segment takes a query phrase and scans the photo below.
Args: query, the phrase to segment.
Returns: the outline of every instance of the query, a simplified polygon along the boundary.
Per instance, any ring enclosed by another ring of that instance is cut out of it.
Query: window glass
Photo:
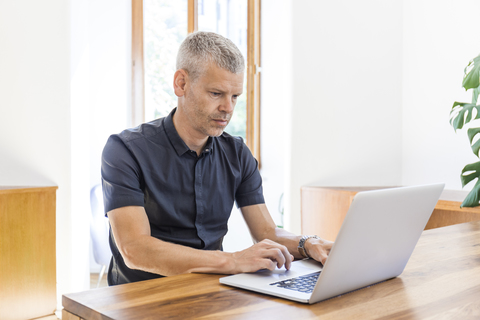
[[[188,11],[188,0],[144,0],[144,52],[145,74],[145,121],[150,121],[167,115],[177,104],[177,99],[173,90],[173,76],[175,71],[176,55],[180,44],[187,35]],[[232,40],[238,47],[246,60],[247,54],[247,0],[198,0],[198,30],[216,32]],[[238,99],[234,114],[226,130],[230,134],[246,138],[246,78],[245,76],[243,93]]]
[[[173,108],[177,106],[177,98],[174,93],[173,88],[173,76],[176,70],[176,57],[180,44],[187,35],[188,4],[188,0],[144,0],[144,52],[145,74],[145,119],[147,122],[167,115]]]
[[[198,0],[198,29],[201,31],[209,31],[218,33],[230,39],[235,43],[242,53],[245,60],[247,56],[247,0]],[[234,114],[228,126],[225,131],[232,135],[246,137],[246,78],[245,76],[243,93],[239,98],[236,105]]]

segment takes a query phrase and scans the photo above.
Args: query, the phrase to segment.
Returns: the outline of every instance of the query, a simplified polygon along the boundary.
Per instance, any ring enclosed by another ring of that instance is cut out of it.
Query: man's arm
[[[240,208],[241,211],[253,237],[255,241],[261,241],[265,239],[269,239],[285,246],[288,250],[295,258],[301,259],[303,258],[298,250],[298,245],[301,237],[293,234],[281,228],[277,228],[269,213],[265,204],[258,204]],[[309,238],[305,244],[305,249],[312,258],[324,264],[327,258],[333,243],[322,239]]]
[[[159,240],[151,236],[150,224],[144,208],[139,206],[128,206],[109,211],[108,215],[116,244],[127,266],[132,269],[136,269],[167,276],[179,274],[196,272],[201,273],[211,273],[232,274],[244,272],[252,272],[262,269],[268,269],[273,270],[284,265],[289,268],[292,258],[285,247],[269,240],[264,240],[245,250],[233,253],[217,251],[200,250]]]

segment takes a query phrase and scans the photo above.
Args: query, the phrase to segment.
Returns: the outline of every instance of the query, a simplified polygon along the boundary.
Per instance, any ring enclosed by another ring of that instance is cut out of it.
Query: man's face
[[[234,74],[227,70],[221,68],[212,63],[203,74],[198,77],[195,81],[191,82],[185,92],[184,109],[186,115],[190,126],[197,134],[205,136],[217,136],[221,135],[231,119],[238,97],[243,91],[243,87],[244,73]]]

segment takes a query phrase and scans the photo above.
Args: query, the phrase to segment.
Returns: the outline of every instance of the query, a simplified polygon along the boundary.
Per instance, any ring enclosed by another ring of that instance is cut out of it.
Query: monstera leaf
[[[475,163],[466,165],[462,171],[461,178],[462,183],[462,187],[463,187],[473,180],[478,179],[474,187],[466,197],[460,207],[474,207],[479,206],[480,202],[480,161]]]
[[[466,68],[465,67],[464,73],[465,73],[462,85],[465,89],[465,90],[478,88],[480,85],[480,55],[470,61]]]
[[[475,143],[473,143],[473,141],[476,135],[480,133],[480,128],[469,128],[467,132],[470,142],[473,153],[478,157],[480,157],[479,155],[480,145],[480,139],[477,139]]]
[[[472,120],[473,114],[473,110],[476,110],[474,120],[480,118],[480,105],[470,103],[458,102],[454,102],[452,109],[450,113],[450,122],[455,130],[462,129],[464,125]]]
[[[472,104],[477,104],[477,100],[480,93],[480,87],[476,87],[478,88],[473,89],[472,98]]]

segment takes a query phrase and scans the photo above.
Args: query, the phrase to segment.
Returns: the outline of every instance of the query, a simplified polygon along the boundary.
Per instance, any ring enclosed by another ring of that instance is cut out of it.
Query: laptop
[[[356,193],[326,262],[324,266],[310,258],[293,262],[290,270],[278,269],[273,271],[263,270],[253,273],[239,274],[220,278],[220,283],[227,285],[275,296],[299,302],[311,304],[331,298],[399,276],[403,271],[417,243],[444,188],[444,184],[427,185],[384,189]]]

